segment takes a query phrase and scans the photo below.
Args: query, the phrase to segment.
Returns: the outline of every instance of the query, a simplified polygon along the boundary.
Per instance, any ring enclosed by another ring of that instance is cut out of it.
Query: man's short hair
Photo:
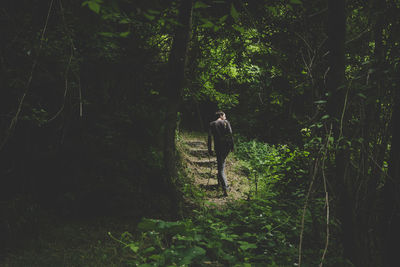
[[[218,111],[214,114],[216,115],[216,119],[217,119],[223,116],[224,115],[226,114],[222,111]]]

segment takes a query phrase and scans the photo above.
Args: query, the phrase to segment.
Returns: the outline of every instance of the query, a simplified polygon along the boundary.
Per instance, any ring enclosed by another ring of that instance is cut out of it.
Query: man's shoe
[[[227,187],[223,189],[224,193],[224,196],[228,196],[228,193],[226,193],[230,191],[230,187],[228,185]]]

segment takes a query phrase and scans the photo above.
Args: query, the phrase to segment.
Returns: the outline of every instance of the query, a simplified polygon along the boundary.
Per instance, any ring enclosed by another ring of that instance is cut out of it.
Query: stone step
[[[207,159],[198,159],[194,160],[190,160],[192,164],[195,164],[200,167],[210,167],[210,165],[213,167],[215,167],[217,163],[215,159],[211,159],[210,161]]]
[[[217,165],[214,163],[211,164],[205,167],[201,168],[196,168],[195,172],[199,174],[210,173],[210,169],[213,174],[215,173],[216,175],[217,171]]]
[[[207,158],[207,160],[209,156],[208,151],[207,149],[195,148],[191,149],[189,149],[187,150],[190,155],[201,158]]]
[[[198,176],[199,177],[203,179],[216,179],[217,175],[218,174],[214,171],[211,172],[211,176],[210,173],[210,171],[209,170],[206,172],[201,172],[197,174]]]
[[[205,141],[193,140],[188,140],[185,142],[188,146],[193,147],[197,147],[197,148],[201,147],[206,148],[207,146],[206,142]]]

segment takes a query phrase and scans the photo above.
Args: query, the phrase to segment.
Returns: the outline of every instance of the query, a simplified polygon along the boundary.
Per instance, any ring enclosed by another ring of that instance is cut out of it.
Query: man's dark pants
[[[226,192],[228,187],[225,172],[225,162],[226,158],[229,153],[229,149],[228,149],[224,147],[220,147],[222,148],[216,148],[217,166],[218,172],[217,176],[218,184],[222,185],[223,190]]]

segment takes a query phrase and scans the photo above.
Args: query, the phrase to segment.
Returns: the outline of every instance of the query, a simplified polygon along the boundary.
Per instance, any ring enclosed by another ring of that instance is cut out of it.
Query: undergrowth
[[[274,203],[269,200],[256,199],[250,202],[241,202],[229,205],[224,209],[205,208],[195,211],[194,217],[174,222],[167,222],[162,220],[144,219],[138,224],[137,231],[134,235],[126,232],[117,240],[123,245],[130,256],[126,258],[126,264],[133,266],[185,266],[189,265],[236,266],[252,266],[256,265],[263,266],[282,266],[293,265],[296,253],[296,247],[294,243],[296,239],[295,230],[290,224],[290,215],[283,211],[273,209]]]
[[[207,205],[200,201],[195,209],[184,219],[173,222],[146,218],[139,223],[136,231],[132,233],[126,232],[119,237],[110,236],[119,242],[124,252],[125,263],[129,266],[240,266],[296,266],[298,254],[299,225],[306,187],[309,181],[307,177],[308,160],[309,152],[296,148],[290,148],[285,145],[272,146],[255,140],[249,141],[239,136],[236,140],[235,156],[241,165],[236,168],[241,168],[252,189],[248,199],[229,203],[222,207],[215,207]],[[306,225],[302,266],[318,266],[320,260],[322,244],[317,240],[313,239],[313,227],[323,224],[322,219],[318,220],[313,217],[323,218],[323,214],[307,212],[305,217]],[[330,259],[325,266],[335,266],[340,260],[335,256]],[[193,188],[184,191],[193,195]],[[323,205],[318,200],[315,205]]]
[[[182,193],[189,201],[180,220],[174,221],[161,220],[162,216],[155,214],[153,218],[144,218],[136,225],[130,222],[123,227],[102,227],[96,233],[88,226],[84,230],[80,227],[58,228],[44,240],[41,249],[37,250],[38,243],[21,255],[12,255],[4,266],[144,266],[296,266],[298,259],[298,248],[301,217],[305,193],[310,180],[308,171],[309,153],[302,149],[285,145],[270,145],[254,140],[247,140],[237,135],[234,156],[236,169],[249,184],[251,189],[246,200],[233,200],[221,205],[206,202],[206,192],[194,186],[189,174],[190,165],[185,164],[185,156],[181,154],[180,176],[176,183]],[[305,223],[301,266],[319,266],[325,239],[324,232],[324,199],[315,193],[305,215]],[[335,241],[337,225],[332,220],[330,245],[324,266],[348,266],[341,258],[341,249]],[[57,240],[66,229],[71,229],[67,236],[76,242],[66,250],[67,239],[53,244],[51,240]],[[184,138],[179,136],[177,145],[178,151],[184,149]],[[192,139],[205,140],[203,135],[191,135]]]

